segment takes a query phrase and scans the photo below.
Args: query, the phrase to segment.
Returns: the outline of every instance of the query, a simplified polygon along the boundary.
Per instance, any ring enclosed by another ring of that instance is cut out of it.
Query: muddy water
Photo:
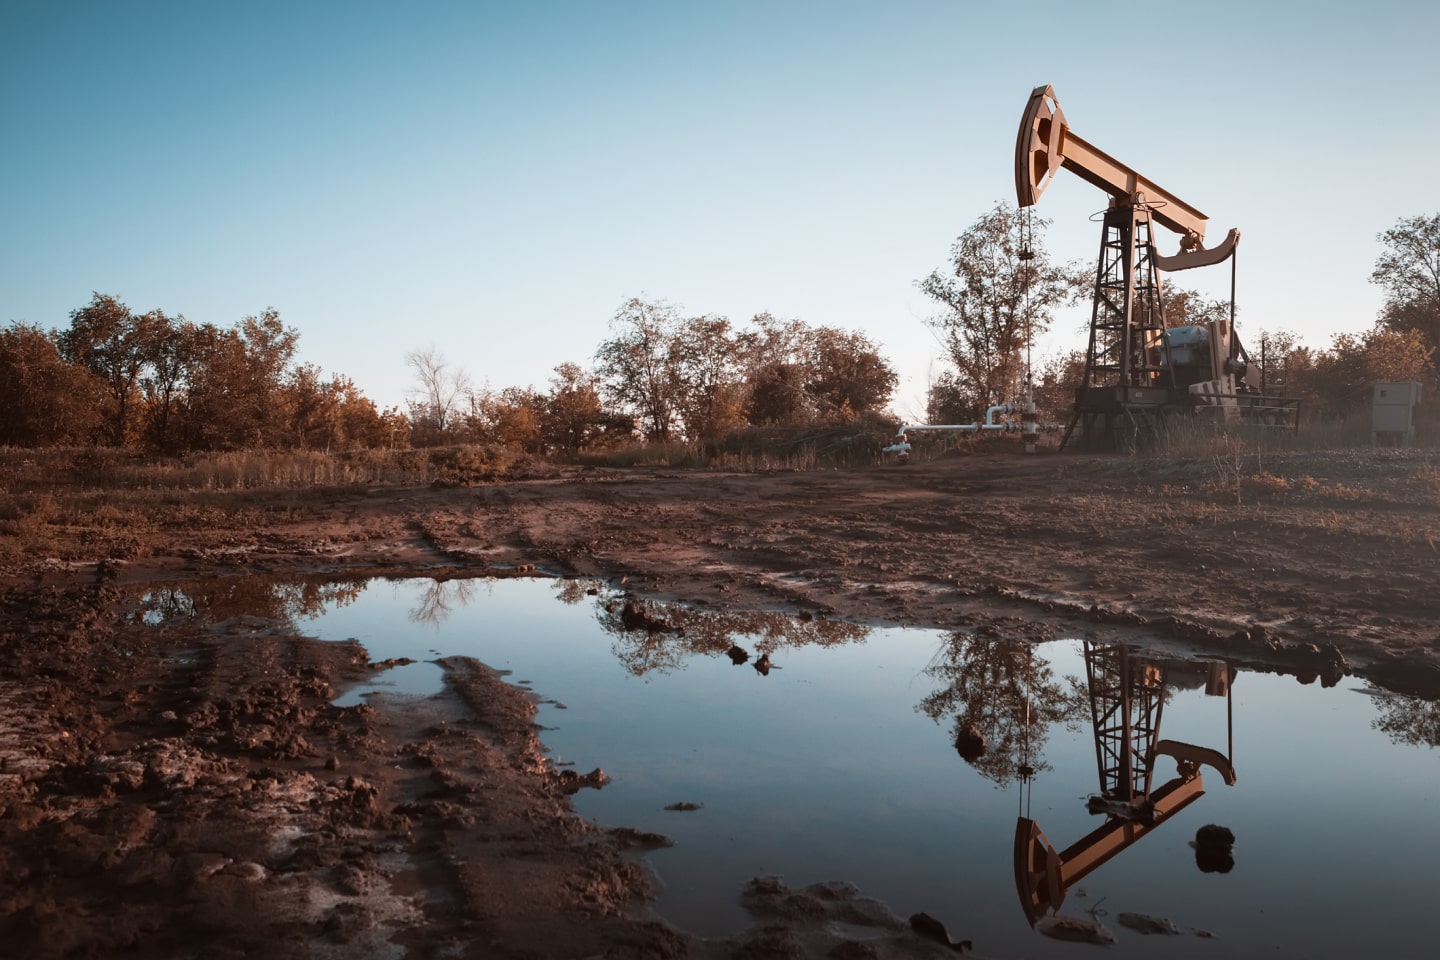
[[[583,816],[669,834],[676,846],[651,855],[663,885],[657,911],[676,925],[708,937],[734,933],[748,924],[736,893],[750,877],[777,873],[793,886],[847,879],[903,916],[923,910],[991,956],[1060,956],[1082,948],[1049,940],[1031,930],[1014,875],[1016,820],[1025,815],[1062,851],[1108,821],[1085,807],[1100,786],[1085,650],[1079,639],[1028,648],[994,637],[859,627],[771,615],[727,616],[679,606],[632,604],[589,584],[532,580],[484,582],[374,581],[315,602],[296,618],[303,630],[325,638],[362,640],[375,660],[404,656],[422,661],[381,674],[375,687],[349,691],[348,701],[382,690],[424,696],[439,688],[436,655],[467,654],[506,671],[540,697],[544,740],[557,762],[606,769],[612,785],[575,797]],[[1433,865],[1440,850],[1440,705],[1385,694],[1349,677],[1330,689],[1282,675],[1238,671],[1223,696],[1227,668],[1133,655],[1133,674],[1164,684],[1159,737],[1213,748],[1234,762],[1235,786],[1205,766],[1203,794],[1066,891],[1060,913],[1100,920],[1113,934],[1121,956],[1424,956],[1433,948]],[[1201,826],[1214,823],[1234,831],[1233,867],[1202,871],[1190,843]],[[1118,922],[1122,912],[1166,918],[1180,934],[1141,935]],[[967,762],[956,752],[956,733],[973,727],[988,741],[984,755]],[[1176,763],[1162,756],[1154,766],[1155,787],[1176,777]],[[725,651],[742,645],[750,658],[737,666]],[[771,658],[768,674],[754,668],[762,652]]]

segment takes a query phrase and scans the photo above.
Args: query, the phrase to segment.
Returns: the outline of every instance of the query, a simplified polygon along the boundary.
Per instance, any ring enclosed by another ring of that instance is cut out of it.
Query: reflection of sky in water
[[[651,857],[665,884],[658,904],[662,916],[702,934],[725,934],[746,924],[736,893],[748,878],[774,872],[796,887],[826,879],[850,880],[903,915],[926,910],[983,954],[1067,957],[1085,948],[1048,941],[1028,929],[1013,886],[1012,850],[1020,787],[996,788],[955,756],[948,717],[938,724],[915,708],[939,683],[924,672],[944,637],[928,630],[877,630],[861,642],[777,649],[768,678],[719,656],[690,655],[674,672],[636,677],[626,671],[612,649],[617,640],[597,627],[596,597],[562,605],[553,581],[469,582],[467,603],[460,603],[451,582],[443,615],[417,623],[415,611],[435,608],[432,583],[375,581],[356,601],[301,625],[322,638],[362,640],[373,659],[471,655],[566,706],[542,705],[543,740],[555,758],[585,771],[600,765],[615,779],[611,786],[575,797],[583,816],[665,833],[677,844]],[[1333,690],[1290,678],[1242,672],[1234,684],[1236,787],[1206,769],[1206,795],[1072,889],[1063,912],[1079,915],[1098,904],[1118,941],[1111,953],[1168,957],[1430,955],[1430,866],[1440,848],[1440,771],[1434,749],[1396,746],[1373,726],[1378,704],[1349,679]],[[1076,731],[1052,727],[1044,758],[1053,767],[1035,780],[1029,813],[1061,850],[1103,822],[1085,812],[1084,799],[1099,786],[1088,722]],[[1164,712],[1161,736],[1225,749],[1225,701],[1187,688],[1175,691]],[[1200,825],[1214,822],[1230,827],[1237,836],[1233,873],[1202,874],[1187,843]],[[1114,915],[1127,911],[1164,915],[1183,930],[1206,929],[1219,938],[1146,937],[1119,926]],[[438,688],[438,668],[419,663],[382,673],[378,687],[425,694]],[[1057,678],[1085,673],[1078,642],[1041,647]],[[705,804],[697,813],[666,812],[662,807],[682,800]],[[1173,775],[1173,760],[1160,760],[1156,785]]]

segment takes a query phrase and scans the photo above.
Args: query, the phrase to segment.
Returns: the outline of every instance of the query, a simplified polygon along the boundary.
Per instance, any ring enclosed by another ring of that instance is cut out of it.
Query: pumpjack
[[[1264,396],[1259,390],[1260,370],[1252,365],[1234,330],[1234,272],[1239,230],[1231,229],[1219,246],[1204,248],[1208,217],[1185,201],[1082,139],[1069,125],[1051,86],[1035,87],[1022,116],[1015,151],[1015,180],[1019,207],[1032,207],[1062,168],[1109,194],[1096,270],[1085,372],[1060,448],[1064,450],[1077,430],[1087,446],[1117,445],[1132,448],[1146,433],[1160,429],[1173,413],[1206,411],[1223,421],[1245,420],[1294,427],[1298,422],[1298,400]],[[1230,316],[1197,324],[1167,327],[1161,273],[1215,265],[1231,262]],[[1154,245],[1156,224],[1180,235],[1178,253],[1163,257]]]
[[[1071,886],[1164,824],[1204,794],[1203,766],[1213,767],[1228,786],[1237,783],[1233,762],[1233,729],[1230,690],[1235,674],[1229,664],[1211,663],[1205,693],[1226,698],[1227,751],[1159,738],[1167,678],[1167,664],[1121,645],[1086,641],[1084,646],[1100,791],[1086,802],[1091,814],[1104,814],[1106,822],[1060,852],[1054,847],[1034,820],[1022,815],[1017,821],[1014,852],[1017,891],[1028,920],[1033,925],[1048,914],[1057,912]],[[1154,782],[1156,765],[1161,756],[1176,760],[1176,775],[1158,786]]]

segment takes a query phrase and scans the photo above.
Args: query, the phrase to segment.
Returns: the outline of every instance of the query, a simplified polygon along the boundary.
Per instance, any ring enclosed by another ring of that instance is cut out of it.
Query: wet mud
[[[756,925],[732,941],[700,942],[647,913],[653,887],[642,854],[667,838],[576,818],[569,797],[604,785],[603,757],[590,772],[556,768],[543,751],[532,696],[473,659],[445,658],[446,692],[420,701],[383,695],[349,708],[331,701],[381,668],[359,646],[300,637],[271,609],[148,623],[135,607],[135,584],[195,579],[238,594],[255,575],[318,576],[355,584],[370,576],[571,576],[604,579],[630,594],[616,614],[634,630],[671,630],[645,599],[679,599],[713,610],[781,610],[807,617],[904,624],[1035,641],[1071,636],[1136,642],[1332,685],[1349,672],[1399,694],[1440,695],[1436,630],[1440,486],[1422,453],[1361,451],[1271,459],[1262,465],[989,455],[855,472],[756,475],[580,472],[563,479],[463,488],[336,491],[259,529],[174,531],[121,557],[90,556],[78,540],[3,573],[0,621],[0,940],[16,957],[232,957],[955,956],[954,950],[842,882],[795,891],[767,877],[736,893]]]

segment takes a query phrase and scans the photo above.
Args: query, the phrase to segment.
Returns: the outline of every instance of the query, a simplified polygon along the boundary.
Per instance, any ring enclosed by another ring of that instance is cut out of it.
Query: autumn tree
[[[1370,401],[1375,382],[1417,381],[1434,384],[1435,371],[1432,349],[1419,330],[1398,331],[1377,327],[1361,334],[1336,334],[1328,351],[1310,351],[1296,348],[1287,359],[1290,391],[1318,409],[1340,415]]]
[[[298,342],[298,332],[283,325],[276,310],[268,309],[258,316],[249,316],[230,329],[203,324],[193,328],[184,403],[181,415],[183,444],[189,449],[237,449],[285,445],[288,439],[289,413],[284,406],[283,385]]]
[[[567,361],[554,369],[550,392],[541,402],[541,433],[546,442],[571,456],[590,446],[594,440],[603,434],[607,417],[595,377],[577,364]]]
[[[135,439],[140,378],[149,360],[156,338],[163,335],[170,324],[159,310],[138,316],[116,297],[96,292],[88,305],[70,313],[70,326],[59,334],[58,347],[66,360],[89,370],[106,385],[106,394],[103,416],[107,426],[108,442],[120,447]]]
[[[862,334],[821,326],[811,336],[805,389],[816,405],[822,417],[828,420],[847,420],[857,416],[881,410],[888,403],[898,379],[894,370],[880,354],[875,344]]]
[[[634,415],[648,441],[663,443],[671,441],[677,425],[676,393],[677,383],[672,345],[679,322],[675,309],[665,302],[649,302],[632,297],[617,312],[611,322],[612,335],[597,348],[595,372],[607,397],[619,408]]]
[[[968,420],[978,416],[988,405],[1020,397],[1023,389],[1026,350],[1050,324],[1052,310],[1073,297],[1078,290],[1088,289],[1090,278],[1076,269],[1051,265],[1043,246],[1043,232],[1049,222],[1000,202],[965,231],[953,245],[947,267],[933,272],[917,284],[943,311],[927,322],[939,337],[955,370],[955,383],[968,408]]]
[[[798,320],[780,321],[767,313],[755,316],[752,329],[736,339],[743,353],[747,392],[744,414],[751,424],[760,425],[843,421],[882,409],[889,401],[899,377],[875,344],[862,334],[826,326],[812,327]]]
[[[745,417],[750,424],[758,426],[807,423],[815,416],[805,387],[805,368],[798,363],[777,361],[758,367],[751,376],[745,410]]]
[[[232,400],[229,442],[239,447],[261,447],[278,445],[283,442],[289,413],[281,402],[283,384],[298,343],[298,332],[281,324],[278,312],[272,308],[256,316],[247,316],[231,334],[230,340],[234,349],[233,364],[222,371],[228,378],[227,391]],[[205,371],[208,378],[220,378],[222,370]]]
[[[799,320],[780,321],[768,312],[754,316],[751,328],[739,335],[745,366],[745,378],[748,386],[744,414],[749,423],[758,426],[808,422],[814,413],[806,387],[806,376],[809,357],[809,328]]]
[[[144,372],[139,380],[144,409],[142,431],[145,442],[153,450],[161,452],[175,452],[177,442],[174,421],[185,400],[185,393],[196,355],[197,334],[195,325],[180,317],[172,319],[159,313],[156,326],[149,339]]]
[[[744,421],[743,353],[728,320],[722,317],[707,315],[679,321],[671,333],[668,361],[674,386],[675,411],[688,439],[699,439],[714,437],[738,428]]]
[[[1420,216],[1400,219],[1394,227],[1378,235],[1377,239],[1386,247],[1376,262],[1370,281],[1385,289],[1385,301],[1379,316],[1379,323],[1389,331],[1418,331],[1432,350],[1440,347],[1440,214],[1428,217]]]
[[[327,379],[320,368],[313,364],[303,364],[290,371],[283,389],[283,405],[289,416],[289,437],[286,445],[311,450],[345,449],[352,446],[349,428],[359,422],[352,410],[347,418],[346,403],[355,401],[354,385],[347,379],[338,376]],[[361,398],[373,414],[374,405]]]
[[[333,416],[326,418],[333,432],[329,443],[348,449],[380,449],[404,446],[409,434],[409,424],[404,414],[397,409],[380,410],[349,377],[334,373],[321,389],[333,406]]]
[[[682,434],[687,441],[712,438],[747,425],[799,424],[846,421],[882,408],[888,403],[898,376],[867,336],[831,327],[811,327],[798,320],[780,321],[767,313],[755,316],[750,329],[735,329],[728,319],[710,314],[682,319],[672,307],[632,300],[622,309],[612,327],[617,334],[600,346],[596,369],[605,392],[621,411],[635,415],[647,439],[661,442]]]
[[[466,418],[471,434],[478,439],[534,454],[543,453],[545,444],[544,433],[547,403],[545,395],[529,388],[509,387],[497,392],[486,389],[472,393],[470,400],[470,411]]]
[[[254,447],[331,449],[364,445],[395,446],[408,422],[398,410],[379,412],[350,379],[333,374],[327,379],[316,366],[291,367],[299,337],[272,308],[228,328],[170,317],[158,309],[138,316],[114,296],[95,293],[88,305],[71,313],[69,326],[53,334],[13,323],[0,343],[0,417],[9,417],[0,431],[0,442],[43,444],[98,442],[123,445],[140,444],[161,453]]]
[[[0,330],[0,444],[29,447],[88,443],[100,425],[99,407],[106,388],[102,380],[83,367],[66,362],[50,335],[34,326],[13,324]]]

